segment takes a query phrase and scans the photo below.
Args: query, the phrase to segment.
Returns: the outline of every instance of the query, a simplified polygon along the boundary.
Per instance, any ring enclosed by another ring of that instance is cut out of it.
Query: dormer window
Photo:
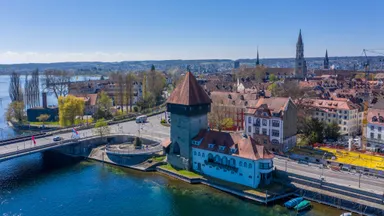
[[[384,123],[384,117],[383,116],[379,116],[379,121],[380,123]]]
[[[375,116],[371,118],[373,119],[372,120],[373,122],[377,122],[378,120],[376,116]]]
[[[225,149],[225,146],[219,146],[219,150],[222,151],[226,150]]]
[[[213,149],[215,145],[216,144],[208,144],[208,148]]]

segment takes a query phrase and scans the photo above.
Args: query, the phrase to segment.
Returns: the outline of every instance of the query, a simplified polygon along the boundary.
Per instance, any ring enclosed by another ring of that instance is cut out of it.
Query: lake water
[[[35,154],[0,163],[0,211],[3,216],[14,215],[53,215],[57,216],[62,215],[110,215],[149,216],[153,215],[182,216],[210,215],[229,216],[237,215],[248,216],[263,215],[267,216],[278,215],[297,215],[292,211],[288,211],[280,205],[266,206],[247,201],[202,185],[191,185],[157,173],[145,173],[92,161],[74,159],[66,156],[47,154]],[[301,215],[316,216],[340,215],[340,211],[324,206],[315,204],[313,210]]]

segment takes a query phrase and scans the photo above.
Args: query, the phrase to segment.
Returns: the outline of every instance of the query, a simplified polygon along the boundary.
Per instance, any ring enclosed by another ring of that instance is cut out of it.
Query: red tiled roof
[[[192,145],[193,148],[203,149],[205,150],[212,151],[239,157],[253,160],[264,159],[270,159],[275,156],[265,148],[264,145],[258,144],[254,139],[249,136],[245,138],[241,134],[237,133],[230,133],[214,131],[201,130],[197,136],[192,140],[198,141],[202,140],[200,145]],[[231,152],[231,148],[237,148],[237,151],[234,153]],[[213,148],[209,148],[209,144],[215,144]],[[219,146],[225,146],[224,150],[220,150]]]
[[[351,102],[347,101],[337,101],[331,100],[313,99],[304,99],[302,103],[306,106],[319,108],[326,109],[338,109],[349,110],[358,109]]]
[[[273,113],[279,113],[284,110],[288,103],[290,99],[291,98],[279,97],[273,97],[271,98],[260,98],[255,105],[251,106],[248,106],[247,109],[246,113],[253,114],[257,113],[256,112],[259,108],[266,109]]]
[[[203,89],[198,83],[196,79],[192,74],[191,72],[188,72],[185,76],[183,81],[177,85],[175,89],[171,94],[166,103],[185,105],[211,104],[211,100],[207,94]]]

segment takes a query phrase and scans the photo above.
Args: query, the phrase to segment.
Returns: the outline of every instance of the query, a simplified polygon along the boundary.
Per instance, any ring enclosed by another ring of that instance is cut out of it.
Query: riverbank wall
[[[287,178],[285,173],[281,171],[274,171],[274,182],[287,188],[292,189],[279,193],[270,193],[261,191],[257,189],[253,192],[239,190],[226,185],[221,185],[204,177],[196,178],[192,178],[157,166],[157,171],[168,176],[193,184],[203,184],[231,194],[254,201],[259,203],[266,204],[293,196],[301,196],[307,199],[315,202],[362,215],[376,216],[377,215],[384,215],[384,205],[377,195],[370,194],[360,191],[354,191],[353,189],[347,188],[341,189],[333,185],[326,185],[322,184],[321,188],[312,185],[304,184],[303,182],[299,183],[295,180]],[[298,177],[299,180],[302,177]]]

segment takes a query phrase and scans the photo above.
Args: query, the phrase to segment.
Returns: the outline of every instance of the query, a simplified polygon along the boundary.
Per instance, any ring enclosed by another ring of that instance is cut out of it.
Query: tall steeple
[[[324,69],[329,69],[329,62],[328,53],[326,49],[326,51],[324,61]]]
[[[295,69],[295,76],[298,78],[302,78],[306,77],[307,73],[307,70],[306,61],[304,57],[304,45],[302,37],[301,29],[300,29],[298,38],[296,46],[296,50]]]
[[[298,45],[302,45],[303,46],[302,36],[301,31],[301,29],[300,29],[297,43]]]
[[[260,64],[259,58],[259,54],[258,47],[257,48],[257,53],[256,66],[259,66]]]

